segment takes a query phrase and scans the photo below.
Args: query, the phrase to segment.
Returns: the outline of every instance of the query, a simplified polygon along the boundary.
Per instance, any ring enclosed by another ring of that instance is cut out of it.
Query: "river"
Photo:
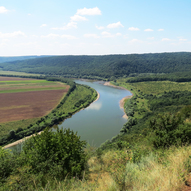
[[[100,95],[100,99],[95,102],[85,109],[80,111],[75,114],[70,118],[66,119],[63,123],[59,125],[59,128],[69,128],[72,130],[77,131],[81,138],[81,140],[85,140],[92,146],[98,147],[102,143],[118,134],[123,125],[128,119],[123,118],[124,113],[123,109],[120,108],[119,103],[122,98],[131,94],[132,93],[124,89],[116,88],[108,86],[104,86],[103,83],[97,82],[93,82],[76,80],[75,82],[81,84],[87,85],[95,89]]]

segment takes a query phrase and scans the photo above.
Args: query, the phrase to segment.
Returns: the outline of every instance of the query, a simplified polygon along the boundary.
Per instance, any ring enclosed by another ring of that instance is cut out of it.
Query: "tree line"
[[[4,63],[1,63],[0,66],[2,70],[13,71],[18,71],[22,72],[42,74],[49,75],[61,75],[65,77],[83,78],[108,79],[110,80],[111,77],[119,78],[120,77],[127,77],[133,74],[138,73],[165,73],[184,72],[191,71],[191,53],[187,52],[179,52],[175,53],[165,53],[143,54],[115,55],[93,56],[54,56],[38,58]]]

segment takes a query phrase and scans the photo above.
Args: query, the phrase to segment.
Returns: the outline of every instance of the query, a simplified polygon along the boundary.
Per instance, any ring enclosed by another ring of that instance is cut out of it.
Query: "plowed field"
[[[18,78],[10,78],[0,77],[0,82],[5,82],[9,81],[10,83],[0,84],[0,123],[32,118],[41,117],[47,114],[58,105],[60,101],[67,92],[70,86],[57,82],[48,82],[44,80],[25,79],[21,78],[18,81]]]

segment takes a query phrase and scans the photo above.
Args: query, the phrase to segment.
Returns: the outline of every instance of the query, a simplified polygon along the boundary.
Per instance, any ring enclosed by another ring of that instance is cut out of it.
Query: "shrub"
[[[32,167],[32,171],[35,173],[51,174],[52,176],[59,179],[63,179],[67,176],[68,177],[77,176],[80,178],[82,177],[82,173],[85,169],[87,160],[86,154],[84,152],[84,148],[87,142],[83,141],[80,141],[80,137],[75,133],[69,129],[61,130],[57,129],[57,131],[55,132],[44,129],[46,130],[39,135],[33,136],[31,139],[27,140],[23,148],[24,152],[28,159],[27,164]]]
[[[177,114],[176,115],[170,114],[169,113],[165,115],[159,115],[154,119],[150,121],[150,126],[154,131],[155,135],[153,138],[153,143],[156,148],[160,148],[161,147],[166,148],[164,147],[169,147],[172,145],[180,145],[184,144],[189,143],[191,142],[191,129],[190,124],[185,124],[181,117],[181,115]]]

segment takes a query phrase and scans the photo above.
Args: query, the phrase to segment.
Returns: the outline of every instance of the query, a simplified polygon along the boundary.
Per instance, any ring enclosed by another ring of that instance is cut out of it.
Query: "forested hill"
[[[24,60],[37,58],[44,57],[46,56],[14,56],[12,57],[0,57],[0,63],[11,62],[16,61],[20,61]]]
[[[191,52],[179,52],[177,53],[165,53],[143,54],[115,55],[95,56],[55,56],[38,58],[20,61],[9,62],[0,64],[0,68],[3,70],[15,71],[19,71],[33,73],[37,73],[55,75],[62,75],[70,77],[82,77],[97,76],[105,78],[108,78],[112,76],[116,77],[120,77],[127,76],[132,73],[162,73],[185,72],[191,71]]]

